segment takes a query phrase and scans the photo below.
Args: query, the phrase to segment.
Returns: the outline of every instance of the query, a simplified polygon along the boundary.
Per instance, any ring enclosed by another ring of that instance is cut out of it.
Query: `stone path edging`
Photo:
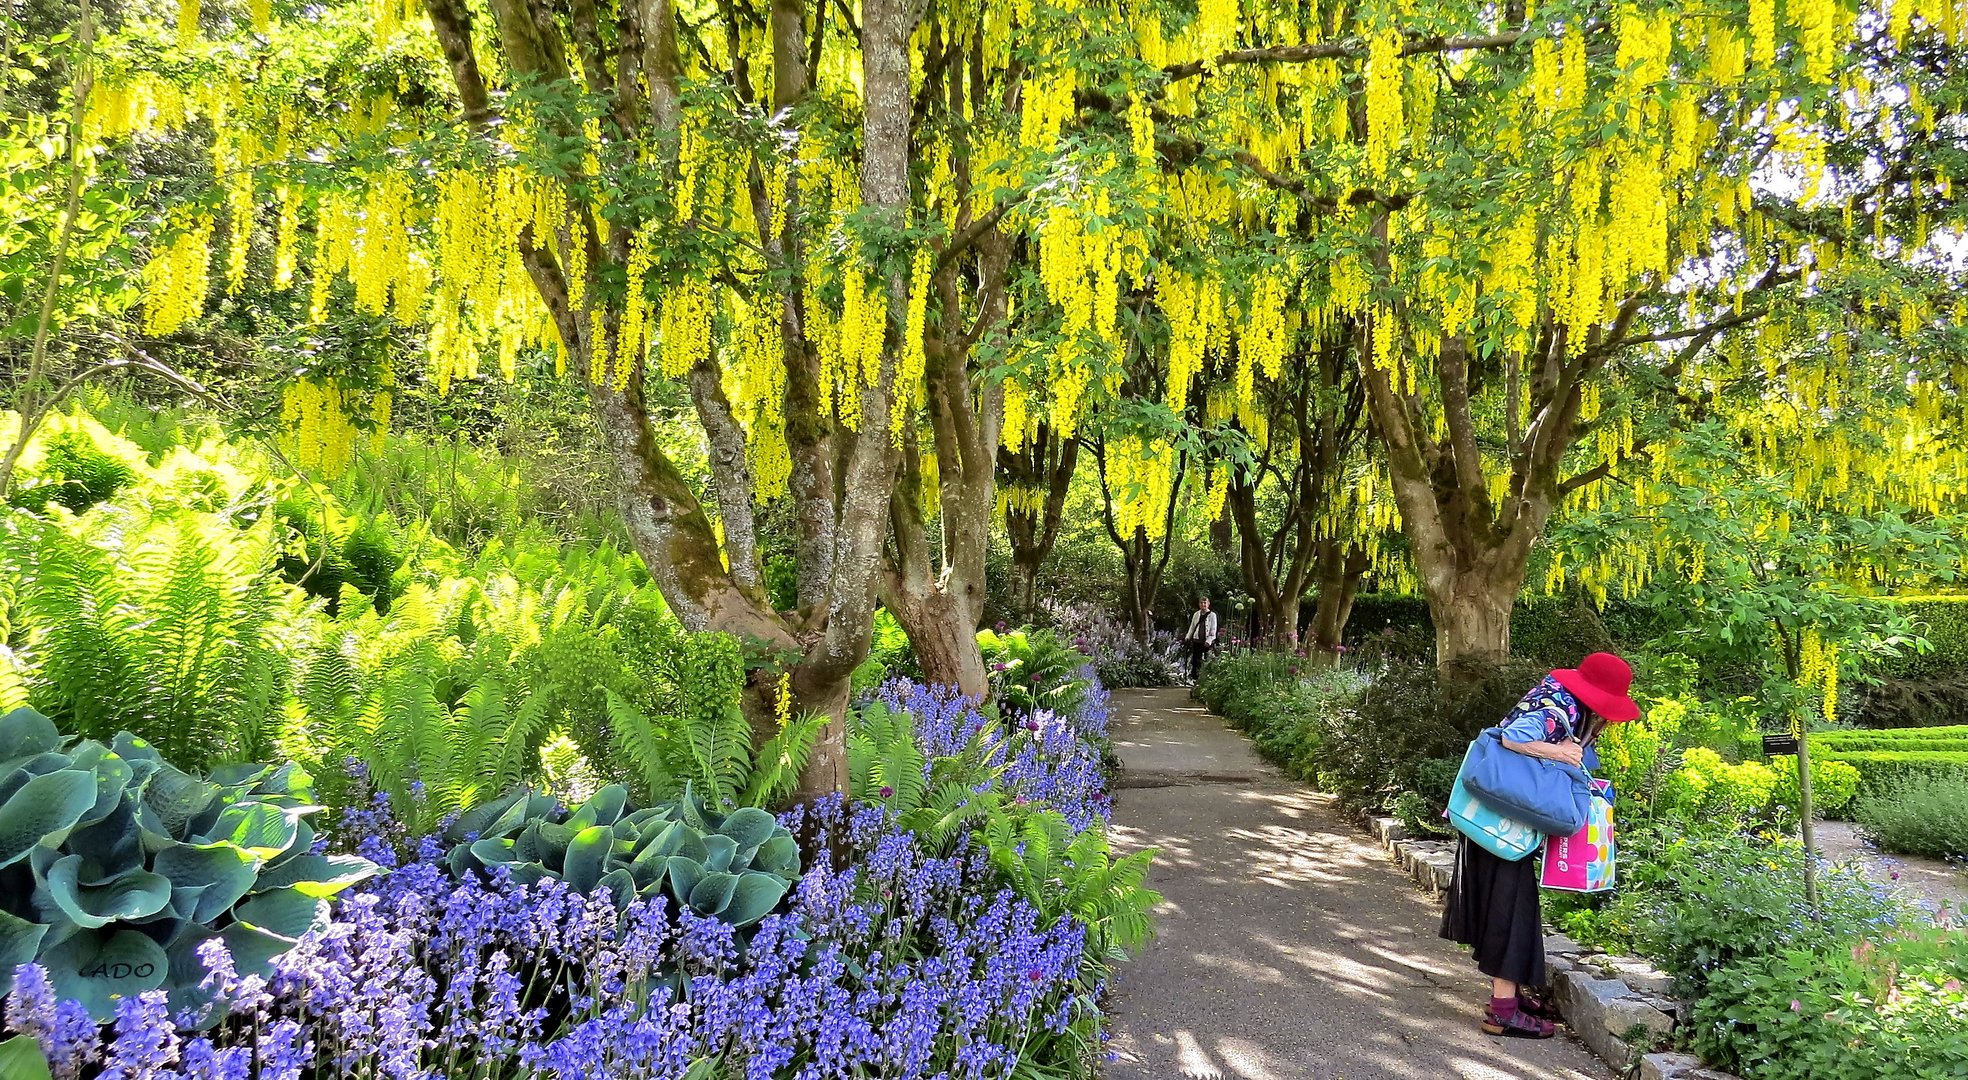
[[[1624,1074],[1633,1067],[1636,1052],[1627,1038],[1644,1030],[1652,1036],[1648,1042],[1662,1042],[1672,1035],[1683,1006],[1671,996],[1671,979],[1645,960],[1594,953],[1555,933],[1546,938],[1548,977],[1553,995],[1571,1029],[1599,1058]],[[1438,897],[1446,893],[1453,878],[1456,844],[1453,840],[1409,838],[1405,825],[1393,817],[1373,816],[1366,819],[1367,827],[1398,865],[1409,872],[1418,886]],[[1638,1058],[1638,1080],[1739,1080],[1730,1074],[1705,1067],[1695,1056],[1678,1053],[1647,1053]]]

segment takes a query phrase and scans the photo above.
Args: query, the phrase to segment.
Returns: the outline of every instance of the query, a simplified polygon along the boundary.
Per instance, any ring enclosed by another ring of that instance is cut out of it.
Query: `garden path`
[[[1110,727],[1123,768],[1113,817],[1116,846],[1160,848],[1148,882],[1163,894],[1156,942],[1118,972],[1107,1080],[1488,1080],[1608,1078],[1611,1073],[1569,1036],[1542,1042],[1490,1039],[1478,1031],[1476,1009],[1488,989],[1461,948],[1436,937],[1440,909],[1329,801],[1260,761],[1246,740],[1180,690],[1116,692]]]
[[[1944,905],[1957,916],[1968,912],[1968,873],[1955,865],[1936,859],[1885,854],[1864,838],[1853,823],[1840,821],[1819,821],[1815,828],[1815,837],[1822,854],[1833,862],[1853,862],[1876,882],[1907,897],[1931,910],[1938,910]]]

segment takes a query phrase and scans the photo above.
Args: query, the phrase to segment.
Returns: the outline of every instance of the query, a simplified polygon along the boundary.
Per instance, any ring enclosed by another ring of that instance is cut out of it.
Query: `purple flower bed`
[[[1032,905],[997,886],[985,860],[969,844],[949,859],[925,858],[909,836],[890,830],[880,810],[828,801],[786,819],[831,838],[797,888],[789,911],[766,918],[742,950],[727,924],[673,910],[661,897],[618,911],[605,895],[580,896],[556,881],[526,886],[455,880],[433,861],[415,861],[338,905],[333,924],[278,960],[270,980],[235,978],[222,947],[204,957],[228,1015],[200,1031],[198,1016],[167,1017],[161,992],[122,1001],[115,1023],[102,1035],[72,1004],[56,1002],[42,972],[28,964],[7,1003],[8,1027],[40,1040],[59,1078],[101,1074],[127,1080],[277,1080],[354,1075],[402,1078],[537,1076],[574,1080],[622,1076],[683,1077],[699,1062],[720,1062],[719,1076],[808,1080],[836,1077],[1006,1077],[1021,1059],[1074,1062],[1097,1040],[1096,986],[1082,984],[1084,928],[1069,918],[1044,927]]]
[[[649,1078],[795,1080],[876,1076],[943,1080],[1090,1075],[1100,1045],[1102,957],[1090,955],[1088,928],[1071,916],[1052,919],[1004,885],[978,838],[965,837],[948,857],[932,857],[879,808],[835,797],[781,816],[788,829],[809,839],[804,871],[784,909],[744,933],[654,897],[619,908],[604,891],[587,897],[554,880],[521,886],[504,877],[456,879],[445,868],[434,838],[389,874],[337,899],[330,923],[275,962],[270,978],[240,977],[216,941],[200,953],[217,1006],[198,1015],[169,1015],[161,991],[121,1001],[114,1023],[99,1029],[74,1003],[58,1001],[42,969],[24,964],[5,1003],[5,1028],[39,1042],[57,1080],[314,1080],[355,1075],[400,1080]],[[1096,688],[1081,716],[1036,715],[997,735],[990,751],[1013,800],[1056,808],[1082,829],[1103,821],[1108,810],[1100,765],[1107,697]],[[950,691],[895,681],[882,689],[884,700],[915,715],[919,739],[929,757],[963,748],[987,723],[974,707]],[[362,847],[388,860],[401,836],[382,801],[351,815],[336,845]]]
[[[1108,694],[1086,669],[1081,675],[1091,684],[1080,710],[1064,715],[1045,709],[1008,719],[987,749],[983,764],[990,768],[1004,767],[998,788],[1014,800],[1042,804],[1059,811],[1077,831],[1107,819],[1111,810],[1102,755],[1107,742]],[[928,758],[960,754],[990,722],[972,700],[950,686],[928,686],[905,679],[893,679],[881,686],[878,697],[887,708],[913,715],[917,742]]]

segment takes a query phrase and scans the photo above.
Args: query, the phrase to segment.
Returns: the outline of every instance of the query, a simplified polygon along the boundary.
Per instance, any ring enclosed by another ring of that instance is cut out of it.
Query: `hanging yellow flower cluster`
[[[1384,175],[1403,133],[1403,63],[1401,59],[1402,38],[1398,28],[1390,27],[1370,36],[1365,71],[1365,94],[1367,125],[1365,160],[1368,175],[1376,177]]]
[[[1218,350],[1229,329],[1221,280],[1212,274],[1194,278],[1166,265],[1156,276],[1156,296],[1171,328],[1165,402],[1171,410],[1180,413],[1186,409],[1193,380],[1203,369],[1206,356]]]
[[[351,419],[360,407],[360,394],[349,392],[334,384],[311,378],[294,381],[283,390],[282,421],[286,434],[285,441],[298,467],[317,470],[330,477],[342,475],[353,459],[362,432]],[[376,426],[375,440],[388,430],[390,411],[390,392],[382,391],[371,395],[368,410]]]
[[[524,345],[564,345],[550,323],[522,263],[517,238],[522,230],[557,245],[564,232],[565,199],[557,186],[511,169],[482,170],[456,169],[437,178],[437,203],[433,217],[436,282],[431,288],[429,351],[431,368],[441,394],[447,392],[453,379],[477,377],[481,352],[489,345],[496,345],[502,377],[514,378],[518,350]],[[323,289],[325,276],[317,266],[316,289]],[[334,217],[324,209],[324,222]]]
[[[1124,537],[1131,537],[1139,528],[1151,540],[1159,540],[1166,531],[1168,507],[1175,494],[1175,479],[1178,451],[1165,440],[1138,435],[1128,435],[1109,442],[1105,464],[1107,485],[1112,497],[1115,529]]]
[[[662,295],[659,315],[660,371],[668,378],[683,378],[694,366],[710,358],[714,305],[710,282],[695,274],[686,276]]]
[[[726,294],[731,325],[736,329],[723,364],[725,391],[747,436],[748,456],[753,470],[756,496],[764,500],[784,494],[792,465],[785,434],[783,406],[786,382],[780,301],[773,293],[748,300],[732,292]]]
[[[892,435],[899,446],[906,427],[924,400],[928,296],[935,262],[934,252],[926,245],[920,245],[913,257],[902,341],[892,388],[890,425]]]
[[[1801,638],[1799,652],[1799,682],[1801,686],[1817,690],[1820,694],[1823,717],[1828,721],[1836,721],[1840,659],[1837,643],[1824,641],[1815,631],[1806,631]]]
[[[172,212],[170,218],[171,238],[154,252],[142,271],[146,297],[145,312],[145,331],[152,335],[169,334],[181,328],[202,313],[209,288],[210,247],[214,224],[210,217],[194,209]]]
[[[1016,513],[1031,518],[1038,518],[1043,514],[1048,492],[1044,489],[1036,486],[1012,483],[998,485],[996,492],[996,512],[1000,517]]]

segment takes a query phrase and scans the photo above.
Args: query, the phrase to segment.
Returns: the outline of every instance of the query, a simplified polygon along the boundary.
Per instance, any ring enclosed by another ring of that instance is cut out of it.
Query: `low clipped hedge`
[[[1883,751],[1968,751],[1968,725],[1942,727],[1827,732],[1812,736],[1813,747],[1836,753]]]
[[[1872,750],[1858,751],[1828,750],[1825,756],[1827,760],[1842,761],[1859,769],[1861,797],[1891,791],[1911,781],[1942,780],[1968,781],[1968,749],[1960,750]]]

